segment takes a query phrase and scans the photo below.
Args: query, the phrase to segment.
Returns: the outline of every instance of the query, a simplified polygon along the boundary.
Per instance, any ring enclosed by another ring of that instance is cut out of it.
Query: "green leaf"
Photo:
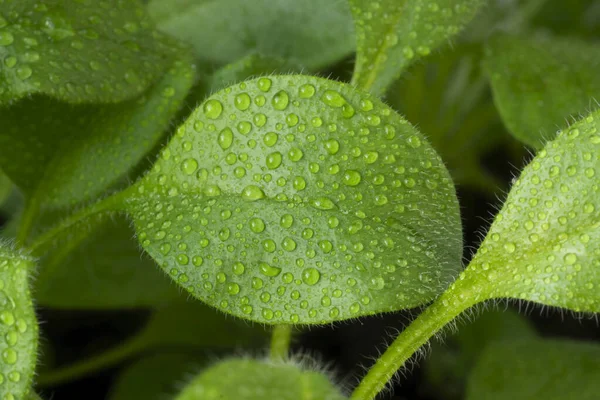
[[[167,273],[194,296],[228,313],[263,323],[320,323],[413,307],[425,303],[443,291],[461,267],[461,227],[455,189],[439,157],[416,129],[377,99],[346,84],[313,77],[289,75],[258,78],[214,94],[194,112],[165,149],[151,172],[128,191],[125,207],[132,214],[140,243]]]
[[[6,201],[13,189],[13,185],[9,178],[3,173],[1,169],[0,170],[0,206],[2,206],[5,201]]]
[[[589,110],[595,100],[600,98],[600,45],[586,42],[572,38],[553,38],[537,39],[522,37],[498,36],[489,42],[486,48],[485,67],[490,78],[496,104],[508,129],[513,135],[526,144],[537,149],[542,148],[546,140],[552,139],[557,130],[565,126],[570,117]]]
[[[0,242],[0,334],[3,339],[0,343],[0,375],[1,379],[0,394],[1,398],[23,398],[29,393],[36,364],[38,332],[38,327],[33,307],[28,281],[29,273],[32,268],[33,262],[29,257],[13,249],[4,242]]]
[[[177,288],[158,268],[149,257],[140,256],[139,245],[132,239],[134,235],[128,221],[120,217],[116,222],[108,221],[88,236],[80,235],[72,238],[41,260],[38,274],[34,282],[37,303],[46,307],[75,309],[99,309],[149,307],[166,303],[175,299],[179,296]]]
[[[559,340],[530,339],[517,342],[498,342],[489,346],[478,361],[469,380],[466,400],[477,400],[481,399],[492,400],[529,400],[533,399],[556,400],[572,399],[585,400],[597,400],[600,389],[600,347],[595,343],[590,343]]]
[[[536,333],[531,323],[523,316],[512,310],[490,310],[476,317],[475,321],[460,325],[458,331],[446,338],[443,343],[432,343],[431,354],[426,361],[424,368],[426,379],[424,389],[428,392],[432,392],[445,399],[463,399],[466,380],[478,357],[487,346],[498,341],[513,341],[536,337]]]
[[[188,58],[174,62],[167,74],[147,92],[138,98],[120,104],[100,106],[81,105],[75,106],[61,103],[46,97],[37,96],[19,102],[10,108],[0,109],[0,120],[6,128],[0,134],[0,164],[6,173],[29,197],[49,207],[68,206],[99,195],[145,156],[162,136],[191,86],[194,78],[193,67]]]
[[[278,57],[315,69],[326,66],[350,54],[354,49],[354,35],[351,14],[345,2],[336,0],[198,0],[178,0],[172,1],[154,0],[149,3],[149,13],[156,21],[159,28],[172,35],[193,45],[197,55],[201,60],[219,65],[227,64],[238,60],[252,53]]]
[[[191,381],[175,399],[180,400],[201,400],[208,399],[231,400],[256,400],[269,399],[292,400],[304,399],[325,400],[341,400],[346,398],[332,384],[324,374],[316,371],[302,370],[297,365],[247,359],[230,359],[211,366]]]
[[[266,330],[259,328],[254,328],[238,320],[229,318],[197,301],[192,300],[188,301],[179,300],[157,309],[143,330],[135,339],[145,349],[157,346],[194,346],[206,348],[231,348],[239,346],[251,347],[263,342]]]
[[[206,357],[187,353],[158,353],[136,361],[121,373],[111,390],[108,399],[113,400],[129,400],[133,399],[156,400],[163,400],[168,396],[177,392],[176,388],[193,373],[197,372],[206,361]]]
[[[348,0],[353,13],[357,32],[357,56],[353,79],[353,83],[359,87],[379,95],[383,94],[391,83],[398,78],[404,69],[419,58],[429,54],[459,32],[474,16],[485,0],[381,0],[377,1],[365,0]]]
[[[254,77],[265,75],[270,75],[276,73],[282,73],[299,72],[302,68],[289,62],[282,58],[270,56],[265,56],[258,54],[251,54],[222,68],[215,72],[211,78],[210,85],[210,90],[213,92],[224,88],[248,79]]]
[[[130,1],[110,0],[99,2],[88,0],[77,0],[77,5],[71,0],[62,0],[41,3],[35,0],[5,0],[0,5],[0,57],[4,64],[0,71],[0,105],[39,92],[71,103],[92,102],[119,102],[139,95],[158,79],[169,66],[178,47],[174,41],[154,30],[147,17],[141,2],[134,0]]]
[[[600,312],[600,202],[600,109],[560,133],[556,139],[548,143],[529,164],[515,183],[502,209],[497,216],[479,250],[461,278],[479,300],[504,297],[516,298],[583,312]]]

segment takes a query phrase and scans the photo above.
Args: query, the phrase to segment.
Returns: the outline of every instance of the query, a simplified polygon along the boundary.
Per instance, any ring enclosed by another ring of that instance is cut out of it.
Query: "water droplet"
[[[287,237],[283,240],[282,245],[282,246],[285,250],[290,252],[295,250],[297,246],[296,242],[291,238],[289,237]]]
[[[301,149],[297,148],[293,148],[288,152],[288,156],[292,161],[296,162],[302,159],[303,157],[303,152]]]
[[[311,286],[316,284],[319,282],[321,275],[319,271],[317,269],[313,268],[308,268],[303,271],[302,275],[302,279],[304,283]]]
[[[299,176],[298,176],[294,178],[293,185],[294,189],[298,190],[299,191],[304,190],[306,187],[306,181],[303,177]]]
[[[235,106],[238,110],[243,111],[247,110],[250,106],[251,102],[251,100],[250,96],[246,93],[241,93],[236,96],[234,100],[234,104]]]
[[[11,45],[14,41],[14,37],[11,32],[5,31],[0,31],[0,46],[7,46]]]
[[[18,358],[17,354],[15,350],[11,348],[10,348],[3,350],[2,357],[4,362],[11,365],[16,363]]]
[[[516,249],[516,245],[515,244],[511,242],[508,242],[504,244],[504,249],[509,253],[514,253]]]
[[[323,94],[321,98],[322,101],[327,105],[331,107],[338,108],[343,107],[346,103],[346,101],[342,95],[335,91],[331,90],[326,90]]]
[[[209,99],[204,105],[203,109],[205,114],[207,118],[212,119],[216,119],[220,117],[222,113],[223,109],[222,103],[220,101],[213,99]]]
[[[281,90],[273,96],[272,103],[273,108],[280,111],[284,110],[288,107],[289,101],[289,96],[286,91]]]
[[[330,199],[326,197],[319,197],[310,200],[309,204],[313,207],[320,210],[330,210],[335,208],[336,206],[334,202]]]
[[[361,175],[358,171],[352,170],[346,170],[343,176],[343,183],[348,186],[354,186],[358,185],[361,181]]]
[[[219,133],[218,138],[217,140],[220,147],[224,150],[228,149],[231,146],[233,142],[233,133],[231,129],[227,127],[226,127]]]
[[[16,74],[19,79],[24,80],[28,79],[32,75],[33,71],[32,70],[29,66],[25,65],[17,68]]]
[[[334,155],[338,153],[340,146],[338,141],[334,139],[330,139],[325,142],[325,147],[328,153],[332,155]]]
[[[259,218],[253,218],[250,222],[250,228],[253,232],[258,233],[262,233],[265,229],[265,224],[263,220]]]
[[[269,169],[276,169],[281,165],[282,161],[282,156],[280,152],[276,152],[269,154],[266,158],[266,164]]]
[[[286,214],[282,216],[280,220],[280,225],[285,228],[290,228],[293,224],[294,220],[293,216],[289,214]]]
[[[261,188],[257,186],[253,185],[247,185],[242,191],[241,195],[244,200],[249,201],[255,201],[261,199],[265,197],[265,194]]]
[[[316,91],[314,86],[310,84],[305,84],[299,87],[298,96],[301,98],[307,99],[313,97]]]
[[[191,158],[184,160],[181,165],[181,169],[184,174],[188,175],[192,175],[198,168],[198,163],[195,159]]]
[[[235,295],[239,293],[240,291],[240,286],[236,283],[229,283],[227,289],[228,293],[232,295]]]
[[[263,141],[266,146],[271,147],[275,145],[277,143],[279,136],[277,133],[273,132],[269,132],[265,134],[263,138]]]
[[[265,262],[260,262],[259,265],[259,269],[262,274],[268,277],[274,277],[278,276],[281,272],[281,268],[276,267],[272,266]]]
[[[271,79],[263,77],[258,80],[257,85],[260,91],[267,92],[270,90],[272,83]]]
[[[567,265],[572,265],[576,263],[577,261],[577,255],[573,253],[569,253],[564,256],[564,260]]]

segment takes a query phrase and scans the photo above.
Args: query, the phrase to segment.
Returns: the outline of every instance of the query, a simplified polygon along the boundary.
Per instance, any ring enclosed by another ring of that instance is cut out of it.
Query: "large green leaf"
[[[489,42],[486,48],[485,67],[491,80],[495,101],[507,127],[513,135],[528,145],[538,149],[542,148],[546,140],[553,138],[556,131],[564,126],[571,117],[587,111],[600,96],[600,45],[571,38],[566,39],[554,37],[539,39],[504,36],[498,36]]]
[[[40,96],[22,100],[10,108],[0,109],[0,120],[5,127],[0,134],[0,164],[6,173],[29,197],[48,206],[61,206],[70,205],[96,196],[106,189],[144,157],[162,136],[194,81],[194,71],[188,57],[175,62],[166,75],[146,93],[139,97],[120,104],[100,106],[82,105],[70,105]]]
[[[0,206],[2,206],[5,201],[9,196],[12,191],[13,187],[13,185],[9,178],[3,173],[1,169],[0,170]]]
[[[470,287],[469,291],[481,300],[489,298],[511,297],[583,312],[600,312],[600,213],[600,111],[596,111],[559,134],[555,140],[549,142],[528,165],[514,185],[476,255],[461,277],[463,287]]]
[[[31,298],[28,279],[33,263],[29,257],[14,250],[4,242],[0,242],[0,334],[3,339],[0,343],[0,397],[4,399],[16,399],[25,398],[31,390],[37,355],[38,327]]]
[[[126,209],[132,214],[140,243],[167,273],[194,296],[226,312],[263,323],[319,323],[408,308],[425,303],[444,290],[461,265],[461,228],[455,189],[442,162],[420,133],[402,118],[371,95],[340,83],[314,77],[289,75],[258,78],[224,90],[210,97],[179,129],[150,173],[127,192]]]
[[[158,353],[140,359],[128,366],[120,375],[113,386],[108,397],[109,400],[129,400],[133,399],[156,400],[163,400],[177,392],[177,388],[192,374],[195,374],[206,361],[206,356],[202,357],[198,354],[182,353]]]
[[[57,0],[46,2],[34,0],[5,0],[0,5],[0,58],[3,63],[0,69],[0,105],[36,93],[41,93],[73,103],[88,102],[117,102],[139,95],[160,77],[172,62],[177,47],[174,42],[153,29],[145,13],[142,3],[136,0],[104,0],[100,1],[84,0]]]
[[[191,381],[175,399],[180,400],[253,400],[273,399],[286,400],[311,399],[318,400],[341,400],[345,398],[336,387],[334,387],[325,375],[316,371],[304,370],[292,364],[288,364],[248,359],[230,359],[213,365]]]
[[[352,17],[345,1],[331,0],[182,0],[169,1],[154,0],[149,3],[149,13],[156,21],[158,27],[168,33],[193,45],[199,58],[204,61],[222,65],[236,61],[251,53],[280,57],[310,68],[317,68],[325,66],[350,54],[354,48],[354,38]]]
[[[583,400],[596,400],[600,389],[600,346],[595,343],[589,343],[558,340],[529,339],[517,342],[497,342],[488,347],[478,361],[469,379],[466,400],[507,400],[531,400],[535,399],[554,400],[574,399]]]
[[[485,0],[381,0],[377,1],[365,0],[348,0],[352,8],[357,32],[357,55],[353,83],[364,89],[380,95],[384,93],[389,85],[396,79],[407,66],[419,58],[429,54],[461,30],[474,16]]]
[[[133,233],[129,222],[122,217],[115,221],[108,221],[88,236],[82,235],[73,238],[52,251],[41,260],[38,274],[34,282],[36,301],[41,305],[54,308],[85,309],[126,308],[155,306],[176,299],[179,295],[176,286],[158,268],[149,257],[140,255],[139,245],[133,240]]]

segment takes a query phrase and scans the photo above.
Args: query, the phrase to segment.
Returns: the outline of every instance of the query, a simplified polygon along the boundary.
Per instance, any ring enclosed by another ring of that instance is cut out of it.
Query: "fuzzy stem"
[[[411,357],[437,333],[464,311],[479,302],[471,282],[457,281],[407,327],[394,341],[370,369],[351,396],[351,400],[371,400],[384,389],[388,382],[405,363]]]
[[[71,228],[76,225],[90,218],[99,214],[111,211],[116,211],[120,209],[124,199],[127,195],[127,191],[122,191],[101,200],[71,215],[40,236],[28,247],[31,253],[37,256],[42,255],[52,246],[55,240]]]
[[[292,325],[275,325],[272,334],[270,354],[271,359],[276,360],[283,359],[287,358],[292,334]]]

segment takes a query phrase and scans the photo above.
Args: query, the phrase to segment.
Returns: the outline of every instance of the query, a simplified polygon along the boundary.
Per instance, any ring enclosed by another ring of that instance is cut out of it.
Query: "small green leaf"
[[[461,266],[461,226],[454,187],[439,157],[415,128],[370,94],[359,92],[349,85],[313,77],[292,75],[265,77],[243,83],[212,95],[180,128],[151,171],[125,194],[130,197],[125,206],[132,215],[140,243],[167,273],[194,296],[230,314],[265,323],[320,323],[413,307],[425,303],[443,291]]]
[[[178,289],[157,267],[149,257],[140,256],[139,245],[132,239],[134,235],[128,221],[120,217],[117,222],[108,221],[87,237],[83,235],[71,238],[40,261],[40,267],[34,283],[37,303],[46,307],[76,309],[99,309],[148,307],[166,303],[179,297]]]
[[[315,69],[326,66],[350,54],[354,49],[354,33],[350,11],[344,1],[332,0],[183,0],[170,1],[154,0],[149,3],[149,13],[156,21],[159,28],[172,35],[193,45],[200,60],[222,65],[236,61],[252,53],[278,57]]]
[[[600,45],[571,38],[552,38],[538,39],[503,36],[498,36],[489,42],[486,48],[485,67],[490,78],[496,104],[509,131],[517,138],[526,144],[540,150],[546,141],[553,138],[557,130],[565,126],[569,118],[589,109],[595,100],[600,98]]]
[[[213,74],[210,81],[210,88],[211,92],[216,91],[248,79],[264,75],[271,75],[275,73],[282,73],[299,72],[302,68],[289,62],[282,58],[270,56],[265,56],[258,54],[251,54],[220,69]]]
[[[410,64],[419,58],[429,54],[461,30],[474,16],[485,0],[381,0],[377,1],[365,0],[348,0],[353,13],[357,32],[357,55],[353,83],[363,89],[369,90],[378,95],[383,94],[391,83],[400,76],[401,72]]]
[[[12,249],[5,242],[0,242],[0,335],[3,339],[0,343],[0,383],[0,397],[4,399],[13,398],[24,398],[31,390],[33,376],[36,364],[37,353],[38,327],[31,298],[28,279],[33,262],[30,258]]]
[[[0,109],[0,120],[7,129],[0,131],[0,164],[6,173],[28,196],[49,206],[57,207],[71,205],[96,196],[113,184],[148,153],[162,136],[191,86],[194,78],[193,67],[187,57],[174,63],[166,75],[147,92],[138,98],[116,105],[95,106],[85,105],[73,106],[40,96],[23,100],[11,107]]]
[[[108,396],[108,400],[129,400],[133,399],[156,400],[163,400],[176,393],[179,386],[193,374],[195,374],[206,361],[207,357],[188,353],[160,353],[145,357],[131,364],[117,379]]]
[[[583,312],[600,312],[600,213],[600,111],[596,111],[558,135],[556,139],[548,143],[529,164],[515,183],[502,209],[497,216],[480,248],[469,266],[464,272],[462,278],[479,300],[506,297],[522,299]]]
[[[0,59],[4,60],[0,73],[0,103],[8,103],[35,93],[40,93],[72,103],[91,102],[119,102],[139,95],[158,79],[171,63],[177,47],[174,41],[154,30],[147,17],[141,2],[135,0],[129,1],[109,0],[102,2],[83,0],[74,5],[72,0],[62,0],[41,3],[35,0],[5,0],[0,5]]]
[[[346,398],[329,380],[325,375],[320,372],[300,369],[297,365],[247,359],[230,359],[211,366],[191,381],[175,399],[180,400],[203,400],[207,399],[232,400],[259,400],[268,399],[291,400],[305,399],[324,400],[341,400]]]
[[[596,400],[600,389],[600,347],[595,343],[577,342],[564,340],[530,339],[517,342],[496,342],[487,348],[478,361],[469,379],[466,400],[485,400],[530,400],[534,399],[555,400],[573,399],[584,400]]]

